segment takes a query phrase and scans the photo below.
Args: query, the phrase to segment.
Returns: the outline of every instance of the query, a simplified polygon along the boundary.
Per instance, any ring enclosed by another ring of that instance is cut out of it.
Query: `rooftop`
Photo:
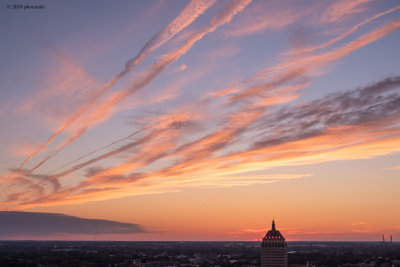
[[[263,239],[264,240],[282,240],[284,241],[285,239],[280,232],[281,231],[276,230],[275,223],[273,219],[272,223],[272,227],[270,231],[268,231]]]

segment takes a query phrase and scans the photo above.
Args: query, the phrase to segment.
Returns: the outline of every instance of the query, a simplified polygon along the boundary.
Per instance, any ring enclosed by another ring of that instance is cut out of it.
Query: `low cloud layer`
[[[93,219],[89,219],[55,213],[26,212],[8,211],[0,211],[0,238],[3,239],[11,238],[17,236],[38,237],[68,234],[94,234],[98,235],[107,234],[126,234],[143,233],[147,232],[139,225],[130,223],[125,223],[109,220]]]

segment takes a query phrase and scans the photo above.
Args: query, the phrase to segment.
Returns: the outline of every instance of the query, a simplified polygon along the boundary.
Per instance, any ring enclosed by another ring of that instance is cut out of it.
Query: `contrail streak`
[[[153,64],[150,69],[142,78],[137,81],[130,87],[116,93],[108,99],[110,100],[102,106],[104,110],[108,110],[117,105],[137,91],[148,85],[152,81],[161,73],[163,72],[166,67],[174,62],[191,49],[193,45],[207,34],[216,30],[220,26],[230,22],[234,15],[242,11],[252,0],[237,0],[229,2],[217,12],[208,25],[207,25],[189,37],[183,45],[174,51],[167,54],[159,61]],[[39,163],[40,165],[33,168],[35,169],[41,165],[50,158],[48,156],[45,160]],[[103,113],[101,116],[106,117]],[[84,128],[87,128],[91,125],[89,125]]]
[[[30,160],[44,149],[62,132],[74,122],[93,105],[95,101],[112,87],[112,86],[129,72],[133,70],[135,66],[139,63],[151,52],[169,40],[183,29],[189,25],[200,15],[216,2],[214,0],[208,1],[192,0],[178,16],[169,24],[149,41],[144,46],[136,57],[128,61],[123,71],[116,75],[107,83],[94,92],[85,105],[84,105],[61,126],[48,140],[32,153],[20,164],[16,170],[20,169]]]
[[[55,172],[69,165],[79,161],[98,152],[108,148],[114,145],[129,139],[136,135],[145,130],[146,129],[142,129],[138,130],[125,137],[119,139],[102,147],[85,154],[80,157],[69,162],[47,173],[46,175],[50,175],[50,174]]]
[[[289,52],[288,54],[308,53],[318,49],[324,48],[330,45],[339,41],[353,33],[359,28],[364,25],[378,18],[398,10],[400,9],[400,5],[383,12],[377,14],[372,17],[361,22],[342,34],[331,40],[322,44],[313,47],[301,49],[299,49]]]

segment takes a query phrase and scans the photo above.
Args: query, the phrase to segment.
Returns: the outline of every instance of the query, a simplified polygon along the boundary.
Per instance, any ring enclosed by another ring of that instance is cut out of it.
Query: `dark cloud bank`
[[[96,219],[88,219],[71,216],[63,214],[53,213],[21,212],[17,211],[0,211],[0,239],[11,238],[18,236],[33,236],[37,237],[61,234],[123,234],[142,233],[146,232],[142,227],[136,224],[118,222],[116,221]]]
[[[398,125],[400,118],[400,76],[393,76],[367,86],[339,93],[332,93],[322,98],[299,105],[286,106],[260,119],[257,123],[253,125],[253,129],[264,130],[260,133],[261,139],[254,143],[253,149],[262,148],[322,135],[329,129],[333,127],[365,125],[374,126],[373,129],[378,130],[388,129]]]

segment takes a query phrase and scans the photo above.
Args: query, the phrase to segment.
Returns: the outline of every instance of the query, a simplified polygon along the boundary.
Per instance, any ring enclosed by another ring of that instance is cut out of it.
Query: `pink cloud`
[[[320,18],[321,22],[326,23],[330,23],[335,22],[341,19],[346,16],[362,12],[366,10],[366,8],[365,4],[371,1],[369,0],[338,0],[326,8],[325,12],[322,13]]]
[[[185,104],[170,113],[143,118],[145,127],[139,132],[105,146],[107,150],[96,156],[91,152],[79,158],[72,167],[53,175],[35,175],[21,168],[16,174],[15,180],[27,187],[36,186],[33,195],[20,197],[11,196],[7,203],[21,207],[59,203],[79,203],[84,201],[105,199],[123,196],[168,192],[185,188],[236,186],[274,182],[305,177],[309,174],[294,174],[267,176],[247,175],[243,173],[260,171],[278,166],[316,163],[326,161],[372,157],[395,152],[400,143],[398,123],[398,92],[399,77],[391,77],[356,90],[351,90],[298,105],[286,106],[280,110],[277,105],[289,102],[297,98],[309,83],[309,77],[321,68],[398,29],[400,24],[398,19],[328,52],[291,58],[239,84]],[[230,2],[216,14],[206,26],[190,34],[181,46],[166,53],[132,82],[128,88],[112,93],[80,115],[75,122],[75,131],[57,147],[61,149],[78,138],[88,129],[112,116],[120,103],[139,90],[151,83],[164,69],[190,50],[192,46],[206,35],[232,20],[233,16],[243,10],[249,2]],[[162,101],[173,98],[185,85],[171,84],[171,90],[152,98],[152,101]],[[82,175],[86,168],[105,159],[119,157],[123,161],[112,166],[89,169]],[[77,178],[77,185],[62,185],[61,178]],[[229,112],[218,113],[212,108],[229,103]],[[193,125],[201,130],[192,132]]]
[[[18,169],[22,168],[25,164],[42,151],[62,132],[68,128],[98,100],[102,96],[122,78],[128,73],[150,53],[166,42],[183,29],[189,25],[200,15],[211,6],[213,5],[215,1],[210,1],[192,0],[180,14],[174,20],[158,33],[150,40],[149,40],[137,55],[126,63],[125,69],[113,77],[110,81],[99,88],[94,93],[93,91],[87,100],[77,111],[64,121],[63,125],[57,129],[49,139],[40,147],[26,158],[18,167]],[[164,67],[152,65],[157,69],[154,72],[146,77],[144,83],[138,87],[145,87]],[[124,92],[113,98],[115,102],[118,103],[125,99],[127,91]],[[76,138],[69,139],[72,141],[78,138],[86,131],[87,127],[80,127],[80,135],[75,134]],[[61,147],[67,146],[71,142],[68,142]],[[106,107],[108,110],[112,107]],[[120,99],[119,101],[114,99]]]
[[[181,64],[181,65],[172,70],[171,71],[170,73],[172,74],[183,71],[187,69],[187,65],[185,64]]]
[[[378,18],[396,11],[400,9],[400,5],[383,12],[377,14],[359,23],[350,29],[350,30],[346,31],[335,38],[332,39],[324,43],[312,47],[296,49],[291,51],[285,55],[291,55],[301,53],[308,53],[318,49],[324,48],[333,44],[341,40],[350,35],[356,31],[362,26]]]
[[[260,34],[268,30],[279,30],[289,25],[295,21],[300,15],[300,13],[296,12],[291,8],[283,5],[276,2],[264,1],[258,1],[253,4],[234,21],[227,29],[222,32],[225,37],[239,37],[247,35],[256,34]]]

